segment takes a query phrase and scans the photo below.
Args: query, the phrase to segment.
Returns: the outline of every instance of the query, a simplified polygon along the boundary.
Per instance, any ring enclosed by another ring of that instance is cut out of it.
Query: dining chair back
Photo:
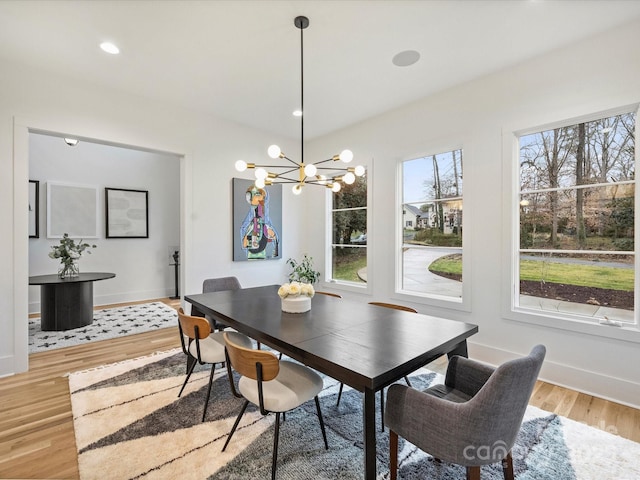
[[[544,345],[535,345],[528,356],[511,360],[495,368],[463,357],[455,356],[450,359],[444,384],[432,386],[423,392],[397,384],[391,386],[388,391],[385,424],[390,428],[390,471],[392,480],[396,480],[398,461],[398,436],[440,460],[466,466],[468,480],[480,480],[480,466],[498,462],[502,463],[504,480],[514,480],[511,451],[520,428],[532,392],[546,353]]]
[[[419,312],[415,309],[411,307],[395,304],[383,302],[369,302],[370,305],[380,306],[383,307],[388,308],[405,311],[413,313],[417,313]]]
[[[234,276],[226,276],[228,277],[208,278],[203,281],[202,293],[208,293],[233,290],[238,290],[242,288],[238,279]],[[211,322],[215,330],[221,331],[228,327],[217,320],[217,319],[205,314],[204,317]]]
[[[336,293],[330,292],[320,291],[316,290],[315,293],[317,294],[329,296],[337,298],[343,298],[342,296]]]
[[[272,480],[274,480],[276,475],[280,422],[280,415],[314,398],[323,438],[325,449],[329,449],[318,396],[323,387],[323,380],[315,371],[301,364],[289,361],[281,361],[270,351],[252,349],[240,344],[237,332],[224,332],[228,376],[232,393],[237,397],[246,399],[240,411],[221,451],[226,449],[250,402],[259,407],[261,414],[266,415],[272,412],[276,414],[274,425],[274,436],[272,460]],[[236,387],[232,370],[238,372],[241,376]]]

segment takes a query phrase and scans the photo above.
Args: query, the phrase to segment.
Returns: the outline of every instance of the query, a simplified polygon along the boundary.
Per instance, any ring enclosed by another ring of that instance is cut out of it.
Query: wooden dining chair
[[[383,302],[369,302],[370,305],[379,306],[381,307],[404,311],[412,313],[419,313],[414,308],[401,305]],[[384,388],[380,390],[381,418],[381,430],[384,431]],[[340,385],[336,406],[339,406],[344,385],[342,382]],[[408,386],[411,387],[411,383],[407,375],[404,378]]]
[[[317,294],[329,296],[337,298],[344,298],[340,295],[335,293],[322,291],[317,291],[316,289],[315,293]]]
[[[187,375],[178,395],[180,397],[195,367],[196,363],[203,364],[211,364],[211,368],[207,393],[202,418],[202,422],[204,422],[210,397],[215,368],[215,364],[225,362],[225,348],[224,339],[222,332],[211,333],[211,327],[208,321],[201,317],[190,316],[185,314],[181,307],[178,311],[179,323],[179,328],[182,350],[189,360],[188,365]],[[240,344],[251,348],[252,343],[250,338],[239,333],[236,341]]]
[[[323,387],[323,380],[314,370],[298,363],[279,360],[274,353],[264,350],[257,350],[244,346],[237,332],[223,332],[226,345],[226,358],[229,381],[233,396],[246,399],[222,449],[225,451],[249,403],[258,406],[262,415],[266,415],[272,412],[276,413],[274,428],[274,438],[272,460],[272,480],[275,479],[277,460],[280,420],[280,414],[296,408],[314,398],[324,442],[325,450],[329,448],[318,396]],[[232,369],[241,375],[236,388]]]

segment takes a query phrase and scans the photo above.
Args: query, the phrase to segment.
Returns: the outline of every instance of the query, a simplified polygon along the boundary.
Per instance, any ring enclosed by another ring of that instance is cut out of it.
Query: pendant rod
[[[301,89],[301,103],[300,108],[302,113],[301,120],[301,165],[304,165],[304,118],[305,114],[304,105],[304,53],[303,30],[309,26],[309,19],[304,16],[299,16],[294,19],[294,25],[300,29],[300,67]]]

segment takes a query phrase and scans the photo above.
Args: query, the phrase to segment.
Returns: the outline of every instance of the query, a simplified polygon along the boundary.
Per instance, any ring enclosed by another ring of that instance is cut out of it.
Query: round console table
[[[35,276],[29,277],[29,285],[40,285],[41,291],[41,330],[46,331],[59,331],[73,329],[91,324],[93,320],[93,282],[115,277],[115,273],[108,273],[100,272],[80,273],[78,277],[61,278],[56,274]]]

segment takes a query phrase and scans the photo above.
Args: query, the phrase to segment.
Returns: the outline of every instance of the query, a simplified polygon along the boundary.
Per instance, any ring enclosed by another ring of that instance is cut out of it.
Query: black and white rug
[[[42,331],[40,325],[40,318],[29,319],[29,353],[33,353],[76,345],[89,342],[114,338],[148,331],[156,329],[177,326],[177,313],[175,309],[161,302],[154,302],[100,310],[95,310],[92,324],[80,328],[57,332],[53,331]]]
[[[229,480],[270,479],[274,415],[262,416],[256,408],[250,406],[225,452],[220,451],[243,401],[231,395],[225,369],[216,369],[206,421],[200,422],[209,376],[209,367],[198,367],[181,397],[176,397],[185,376],[185,356],[179,349],[138,359],[70,374],[69,382],[81,480],[104,480],[107,471],[110,480],[126,479],[163,480],[168,478]],[[640,444],[530,406],[513,450],[515,480],[628,480],[640,478]],[[336,402],[339,383],[324,376],[324,389],[319,396],[330,448],[325,451],[313,401],[288,413],[281,427],[277,473],[278,480],[354,480],[363,478],[362,421],[362,394],[346,387],[339,407]],[[460,466],[438,462],[408,442],[400,440],[399,479],[464,480],[466,471]],[[377,429],[377,480],[388,480],[388,428],[383,432]],[[423,389],[434,382],[442,383],[442,377],[424,368],[411,375],[412,386]],[[482,480],[503,480],[500,463],[482,467]],[[377,423],[381,411],[377,408]]]

